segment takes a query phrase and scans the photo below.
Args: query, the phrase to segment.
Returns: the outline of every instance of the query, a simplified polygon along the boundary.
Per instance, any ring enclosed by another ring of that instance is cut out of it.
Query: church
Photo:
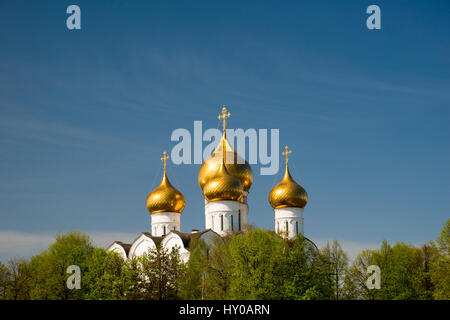
[[[189,246],[192,240],[199,237],[207,243],[211,243],[213,239],[237,232],[246,232],[249,210],[247,200],[253,181],[253,174],[250,165],[233,150],[227,138],[226,131],[226,119],[231,116],[224,105],[221,114],[217,117],[223,122],[223,133],[220,141],[210,157],[201,165],[198,175],[198,183],[203,193],[204,203],[205,227],[203,231],[194,230],[190,233],[181,233],[181,215],[186,203],[184,195],[170,183],[167,172],[167,162],[169,158],[165,151],[161,159],[165,165],[161,182],[147,197],[146,205],[151,217],[151,231],[142,232],[133,243],[128,244],[118,241],[113,242],[107,249],[121,255],[124,259],[138,257],[159,245],[169,251],[177,247],[183,261],[189,261]],[[308,200],[308,196],[304,188],[297,183],[290,174],[288,164],[289,156],[291,152],[286,145],[284,154],[285,158],[285,172],[283,178],[270,192],[268,198],[270,204],[274,210],[274,231],[289,239],[295,238],[298,233],[303,234],[303,227],[304,221],[303,212]]]

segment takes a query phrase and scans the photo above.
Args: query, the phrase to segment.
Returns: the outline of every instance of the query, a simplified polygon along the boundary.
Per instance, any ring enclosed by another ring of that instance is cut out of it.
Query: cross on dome
[[[285,149],[284,153],[283,151],[282,154],[284,156],[285,156],[286,165],[288,164],[289,156],[290,153],[291,155],[292,151],[293,150],[288,150],[288,146],[286,144]]]
[[[231,114],[229,111],[228,113],[225,105],[222,105],[222,115],[221,113],[218,117],[219,120],[223,120],[223,132],[227,131],[226,130],[226,119],[230,117],[231,115]]]
[[[166,172],[166,161],[170,158],[167,154],[165,150],[163,153],[163,157],[161,157],[161,161],[163,161],[164,165],[164,172]]]

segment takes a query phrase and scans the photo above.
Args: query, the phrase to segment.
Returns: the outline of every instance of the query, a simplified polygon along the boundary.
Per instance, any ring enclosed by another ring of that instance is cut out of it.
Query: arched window
[[[234,222],[233,218],[234,218],[232,214],[231,216],[231,229],[232,233],[234,230]]]
[[[223,231],[224,226],[224,222],[223,215],[221,215],[221,231]]]
[[[285,223],[285,227],[287,234],[289,230],[288,225],[288,221],[286,221]]]
[[[296,234],[298,234],[298,221],[297,220],[295,225],[296,227]]]
[[[166,227],[164,224],[163,229],[163,235],[166,235]]]

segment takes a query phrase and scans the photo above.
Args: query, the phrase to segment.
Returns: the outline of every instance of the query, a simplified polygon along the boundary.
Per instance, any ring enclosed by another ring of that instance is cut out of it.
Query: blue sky
[[[2,1],[0,9],[0,230],[4,235],[0,249],[0,258],[17,254],[13,235],[43,237],[72,229],[114,237],[123,233],[136,236],[143,231],[149,231],[150,217],[145,208],[146,195],[159,183],[161,174],[160,153],[176,145],[169,138],[175,128],[192,130],[194,120],[202,120],[204,128],[216,128],[219,105],[227,104],[232,114],[229,125],[234,128],[280,128],[280,144],[288,144],[292,148],[291,174],[309,193],[309,202],[305,210],[305,234],[312,239],[334,239],[363,244],[378,244],[384,239],[419,244],[435,239],[450,214],[450,82],[449,3],[445,1],[323,1],[319,2],[239,1],[109,1]],[[181,217],[182,231],[204,228],[203,197],[197,183],[198,165],[169,165],[169,179],[184,194],[188,203]],[[273,228],[273,212],[267,200],[269,191],[283,175],[261,176],[256,164],[254,182],[249,196],[250,222],[262,228]],[[82,14],[82,30],[72,32],[66,28],[66,7],[71,4],[79,4]],[[367,30],[365,9],[373,3],[381,7],[382,30]]]

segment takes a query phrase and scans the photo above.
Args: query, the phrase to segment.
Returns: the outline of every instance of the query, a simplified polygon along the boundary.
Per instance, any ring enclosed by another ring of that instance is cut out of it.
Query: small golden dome
[[[146,206],[148,211],[152,214],[162,212],[176,212],[181,213],[185,206],[185,199],[182,193],[174,187],[172,185],[167,177],[165,160],[169,158],[164,151],[164,157],[161,159],[164,159],[164,172],[162,180],[159,186],[152,191],[148,196],[146,202]]]
[[[283,178],[271,191],[269,195],[269,202],[274,209],[289,207],[304,208],[308,201],[308,197],[307,193],[304,188],[295,182],[291,176],[289,171],[287,159],[286,160],[286,166],[285,173]],[[288,153],[286,146],[286,158]]]
[[[203,188],[203,193],[206,200],[210,201],[229,200],[238,201],[242,196],[244,191],[242,185],[239,180],[228,173],[228,172],[222,160],[222,162],[214,175],[207,181]]]
[[[253,181],[253,174],[250,166],[247,161],[238,155],[237,152],[232,149],[224,133],[220,142],[212,154],[202,165],[199,170],[198,177],[198,182],[201,189],[204,189],[205,184],[213,177],[218,170],[222,162],[223,152],[223,144],[225,144],[226,154],[225,166],[229,174],[239,180],[242,185],[244,191],[248,192],[252,185]]]

